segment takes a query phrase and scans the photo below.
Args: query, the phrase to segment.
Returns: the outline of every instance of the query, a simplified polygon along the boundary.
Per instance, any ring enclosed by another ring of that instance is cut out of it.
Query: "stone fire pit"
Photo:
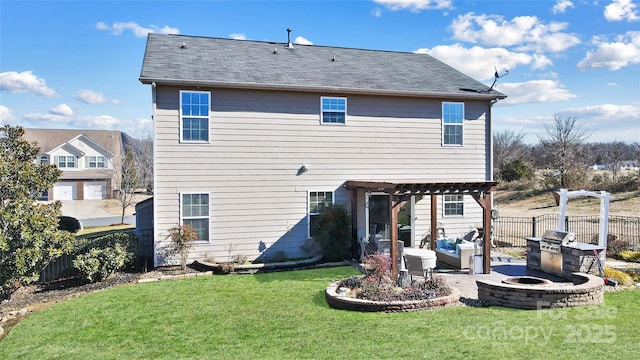
[[[604,300],[604,282],[602,278],[584,273],[572,273],[569,282],[554,282],[544,279],[529,277],[517,277],[501,283],[487,280],[477,280],[478,292],[478,298],[492,305],[524,309],[562,308],[566,307],[585,306],[601,304]]]

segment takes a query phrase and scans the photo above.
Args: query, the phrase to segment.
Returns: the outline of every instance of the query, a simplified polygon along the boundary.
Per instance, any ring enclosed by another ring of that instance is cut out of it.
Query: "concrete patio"
[[[507,278],[517,276],[530,276],[542,278],[554,281],[563,281],[563,279],[557,277],[546,273],[529,269],[526,266],[526,259],[521,259],[495,252],[491,252],[491,274],[471,274],[466,269],[465,271],[443,268],[436,268],[433,275],[440,275],[444,277],[449,285],[456,288],[460,291],[462,297],[472,299],[478,299],[478,290],[476,280],[489,280],[499,282]]]

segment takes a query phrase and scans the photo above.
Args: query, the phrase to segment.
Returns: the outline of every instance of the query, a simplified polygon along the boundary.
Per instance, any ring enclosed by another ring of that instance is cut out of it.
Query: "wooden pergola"
[[[350,180],[345,183],[346,188],[352,190],[352,198],[351,202],[352,214],[357,214],[357,191],[362,190],[368,192],[382,192],[389,195],[391,248],[392,270],[395,277],[398,273],[398,210],[412,195],[431,196],[431,219],[430,226],[432,234],[437,227],[437,196],[446,194],[471,195],[483,209],[483,273],[490,274],[490,264],[491,202],[491,192],[495,190],[497,182],[440,182],[398,181],[364,181]],[[358,237],[356,223],[354,220],[351,227],[354,238]],[[431,249],[435,249],[435,236],[431,236],[430,243]]]

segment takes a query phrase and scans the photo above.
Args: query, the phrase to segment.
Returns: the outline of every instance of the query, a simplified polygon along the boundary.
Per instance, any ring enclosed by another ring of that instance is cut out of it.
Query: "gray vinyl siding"
[[[209,257],[222,262],[235,254],[245,255],[252,259],[273,255],[275,251],[283,250],[289,257],[305,256],[300,248],[307,239],[307,191],[335,191],[334,200],[350,208],[351,192],[341,187],[346,180],[383,180],[480,181],[491,180],[487,171],[486,128],[488,101],[465,102],[464,147],[441,147],[441,108],[443,99],[346,95],[348,109],[346,125],[320,125],[320,96],[345,96],[340,94],[279,92],[220,89],[196,89],[211,91],[210,141],[206,144],[180,144],[179,139],[179,91],[185,88],[157,86],[155,118],[155,184],[154,191],[156,240],[161,248],[167,229],[179,222],[179,195],[184,192],[210,193],[210,243],[197,245],[189,258]],[[416,203],[416,243],[429,225],[429,197]],[[469,197],[464,209],[471,218],[480,213],[478,219],[468,219],[465,228],[481,221],[481,208]],[[298,175],[298,170],[303,164],[308,166],[308,171]],[[363,203],[363,194],[359,194],[358,202]]]

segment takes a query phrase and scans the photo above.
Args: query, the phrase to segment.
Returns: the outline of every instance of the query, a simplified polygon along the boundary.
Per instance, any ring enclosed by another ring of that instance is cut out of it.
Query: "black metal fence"
[[[494,220],[493,240],[495,245],[500,246],[517,247],[526,246],[526,237],[541,237],[547,229],[556,229],[558,224],[558,217],[554,215],[543,215],[535,217],[500,217]],[[608,234],[616,237],[616,239],[628,242],[631,248],[635,250],[640,250],[640,217],[609,216],[608,227]],[[600,223],[598,215],[565,217],[565,228],[569,231],[575,233],[577,242],[597,243]]]
[[[134,258],[130,265],[131,268],[145,271],[153,268],[153,230],[138,232],[131,230],[125,230],[120,232],[128,235],[129,239],[129,248],[126,250],[134,254]],[[74,270],[73,265],[73,260],[77,254],[68,254],[60,257],[48,264],[46,268],[40,273],[39,283],[43,284],[48,283],[65,278],[73,277],[77,275]],[[106,233],[100,233],[87,236],[82,236],[83,241],[95,239],[106,235]]]

